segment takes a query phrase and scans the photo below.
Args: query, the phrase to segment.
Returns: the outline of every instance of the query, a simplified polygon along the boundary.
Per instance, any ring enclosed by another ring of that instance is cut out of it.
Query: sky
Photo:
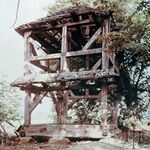
[[[19,10],[17,24],[16,22],[15,27],[11,28],[12,24],[14,23],[16,11],[17,4],[18,0],[1,0],[0,9],[0,20],[1,18],[0,25],[0,80],[2,80],[2,78],[5,78],[10,82],[22,75],[23,71],[23,65],[24,43],[23,38],[13,29],[16,27],[24,23],[29,23],[27,22],[33,21],[39,18],[43,17],[47,15],[47,12],[45,8],[49,5],[54,3],[55,0],[20,0],[20,5]]]
[[[17,5],[18,0],[1,0],[0,7],[0,20],[1,18],[0,25],[0,82],[4,79],[8,81],[10,83],[19,77],[22,76],[23,72],[24,58],[24,41],[22,37],[14,30],[14,28],[22,24],[30,22],[42,17],[44,17],[48,14],[45,8],[49,5],[54,4],[54,0],[20,0],[20,4],[17,22],[15,25],[15,27],[11,28],[12,24],[14,23]],[[43,118],[44,123],[47,122],[46,118],[50,116],[48,112],[51,104],[50,101],[46,101],[44,100],[42,104],[37,107],[33,113],[33,123],[38,123],[40,119],[42,121]],[[24,108],[22,106],[22,112]],[[24,100],[24,96],[23,94],[23,98]]]

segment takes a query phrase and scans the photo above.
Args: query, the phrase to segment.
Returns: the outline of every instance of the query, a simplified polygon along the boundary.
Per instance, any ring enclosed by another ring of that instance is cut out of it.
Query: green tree
[[[3,81],[4,82],[0,82],[0,128],[1,132],[5,134],[8,133],[8,130],[7,130],[9,126],[14,127],[15,127],[15,123],[21,120],[20,105],[21,97],[19,91],[18,91],[14,88],[10,86],[7,82]]]

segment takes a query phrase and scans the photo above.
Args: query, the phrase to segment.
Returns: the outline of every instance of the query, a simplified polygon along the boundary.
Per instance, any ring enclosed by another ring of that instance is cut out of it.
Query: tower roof
[[[58,12],[50,16],[48,16],[38,19],[35,21],[31,22],[21,25],[15,29],[17,32],[23,36],[26,31],[40,31],[53,30],[55,28],[59,28],[70,23],[79,21],[79,19],[77,19],[77,16],[82,16],[84,18],[89,18],[86,16],[91,16],[89,17],[92,21],[92,18],[97,24],[97,19],[100,19],[101,17],[112,16],[113,11],[111,10],[101,10],[88,7],[82,6],[73,6],[75,7],[68,8]]]

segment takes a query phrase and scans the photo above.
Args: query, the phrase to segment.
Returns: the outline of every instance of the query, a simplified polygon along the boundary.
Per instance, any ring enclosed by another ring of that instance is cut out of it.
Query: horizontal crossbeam
[[[101,78],[107,78],[117,76],[117,74],[113,73],[105,74],[107,73],[100,71],[102,70],[92,70],[90,71],[71,72],[67,72],[55,73],[43,74],[39,74],[23,76],[19,78],[10,85],[15,86],[19,86],[17,87],[31,84],[42,83],[50,83],[63,82],[79,80],[88,80],[93,79],[91,80],[95,79],[94,80]]]
[[[66,52],[65,55],[66,53],[66,57],[73,57],[83,55],[97,54],[102,52],[102,49],[101,48],[97,48],[95,49],[90,49],[83,51],[79,50],[81,51]],[[60,59],[60,58],[62,54],[61,53],[57,53],[55,54],[51,54],[44,56],[36,56],[30,57],[30,62],[36,61],[40,61],[54,59]]]

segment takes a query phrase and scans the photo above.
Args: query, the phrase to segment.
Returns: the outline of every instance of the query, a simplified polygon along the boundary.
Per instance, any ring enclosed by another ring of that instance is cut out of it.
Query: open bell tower
[[[24,37],[25,48],[24,53],[25,67],[25,73],[11,84],[13,86],[18,87],[26,92],[24,122],[24,128],[26,136],[33,135],[42,135],[53,136],[60,135],[68,137],[74,136],[75,137],[100,137],[102,133],[108,130],[107,125],[107,118],[108,106],[107,102],[108,98],[109,86],[115,84],[115,78],[119,76],[119,65],[116,58],[116,53],[108,51],[108,41],[104,39],[100,42],[97,42],[99,36],[104,36],[112,32],[115,26],[112,14],[112,11],[103,11],[81,6],[64,9],[63,11],[59,12],[52,16],[48,16],[39,20],[22,25],[16,28],[16,30],[20,35]],[[101,102],[102,115],[101,126],[97,125],[72,124],[66,125],[65,123],[68,117],[68,111],[77,101],[85,99],[91,100],[96,99]],[[31,113],[42,100],[46,96],[50,96],[54,104],[57,115],[57,124],[53,125],[31,125]],[[43,73],[35,73],[34,68],[35,66],[41,69]]]

